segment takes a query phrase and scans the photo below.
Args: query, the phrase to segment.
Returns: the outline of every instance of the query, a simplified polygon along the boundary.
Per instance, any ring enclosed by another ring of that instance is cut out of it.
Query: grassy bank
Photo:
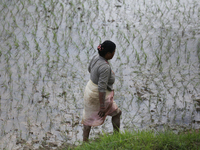
[[[99,150],[109,150],[114,149],[118,150],[125,149],[132,149],[136,150],[139,149],[160,150],[168,149],[172,150],[177,149],[185,150],[192,149],[200,149],[200,133],[196,131],[192,131],[184,132],[177,134],[171,131],[159,132],[156,133],[152,131],[131,131],[133,132],[126,131],[126,132],[119,134],[112,135],[108,135],[104,134],[103,136],[98,139],[94,141],[89,143],[85,143],[73,149],[80,150],[90,150],[88,149],[94,150],[92,149]]]

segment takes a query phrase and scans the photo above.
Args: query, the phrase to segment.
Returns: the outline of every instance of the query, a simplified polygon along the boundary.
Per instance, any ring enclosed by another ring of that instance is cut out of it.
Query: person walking
[[[113,85],[115,81],[115,75],[111,68],[110,64],[109,64],[108,60],[112,59],[115,53],[116,45],[112,41],[106,40],[101,44],[97,47],[98,53],[98,55],[94,56],[90,62],[89,65],[88,70],[90,74],[90,79],[87,84],[85,88],[84,97],[84,106],[82,122],[83,126],[83,141],[88,141],[91,128],[91,126],[98,126],[103,124],[106,117],[108,116],[112,116],[112,123],[114,132],[119,132],[120,126],[120,117],[122,113],[122,112],[118,107],[113,98],[114,98],[114,92]]]

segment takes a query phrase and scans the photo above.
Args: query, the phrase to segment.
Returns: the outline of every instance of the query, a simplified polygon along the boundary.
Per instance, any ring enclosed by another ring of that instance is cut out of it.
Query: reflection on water
[[[200,37],[199,18],[200,14],[198,1],[187,0],[183,1],[145,1],[139,0],[134,2],[130,1],[113,1],[66,0],[56,0],[48,1],[44,0],[28,1],[22,0],[16,1],[0,1],[0,35],[0,85],[1,92],[0,99],[0,138],[1,148],[15,149],[27,146],[36,148],[41,147],[56,147],[66,143],[78,143],[82,138],[82,128],[81,121],[83,106],[83,94],[85,86],[90,77],[87,68],[90,58],[97,53],[96,49],[97,45],[107,39],[114,41],[117,46],[116,54],[111,61],[112,67],[116,75],[115,92],[115,101],[123,112],[121,123],[122,130],[135,128],[136,129],[152,128],[158,130],[169,127],[175,130],[190,128],[199,128],[200,118],[199,87]],[[112,133],[111,118],[108,117],[103,125],[99,127],[92,128],[91,137],[95,137],[104,132]]]

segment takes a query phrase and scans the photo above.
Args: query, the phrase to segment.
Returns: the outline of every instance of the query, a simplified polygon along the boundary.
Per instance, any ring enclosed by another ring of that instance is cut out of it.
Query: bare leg
[[[86,142],[88,141],[89,135],[91,128],[91,126],[88,126],[84,125],[83,132],[83,141]]]
[[[117,132],[119,132],[120,126],[120,117],[122,113],[120,109],[120,112],[116,115],[112,117],[113,130],[115,134],[116,131]]]

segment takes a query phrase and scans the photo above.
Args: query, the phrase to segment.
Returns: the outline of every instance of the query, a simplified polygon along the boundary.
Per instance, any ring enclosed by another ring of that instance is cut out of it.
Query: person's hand
[[[100,118],[104,117],[106,112],[106,108],[105,107],[101,107],[99,112],[98,113],[99,117],[102,117]]]

